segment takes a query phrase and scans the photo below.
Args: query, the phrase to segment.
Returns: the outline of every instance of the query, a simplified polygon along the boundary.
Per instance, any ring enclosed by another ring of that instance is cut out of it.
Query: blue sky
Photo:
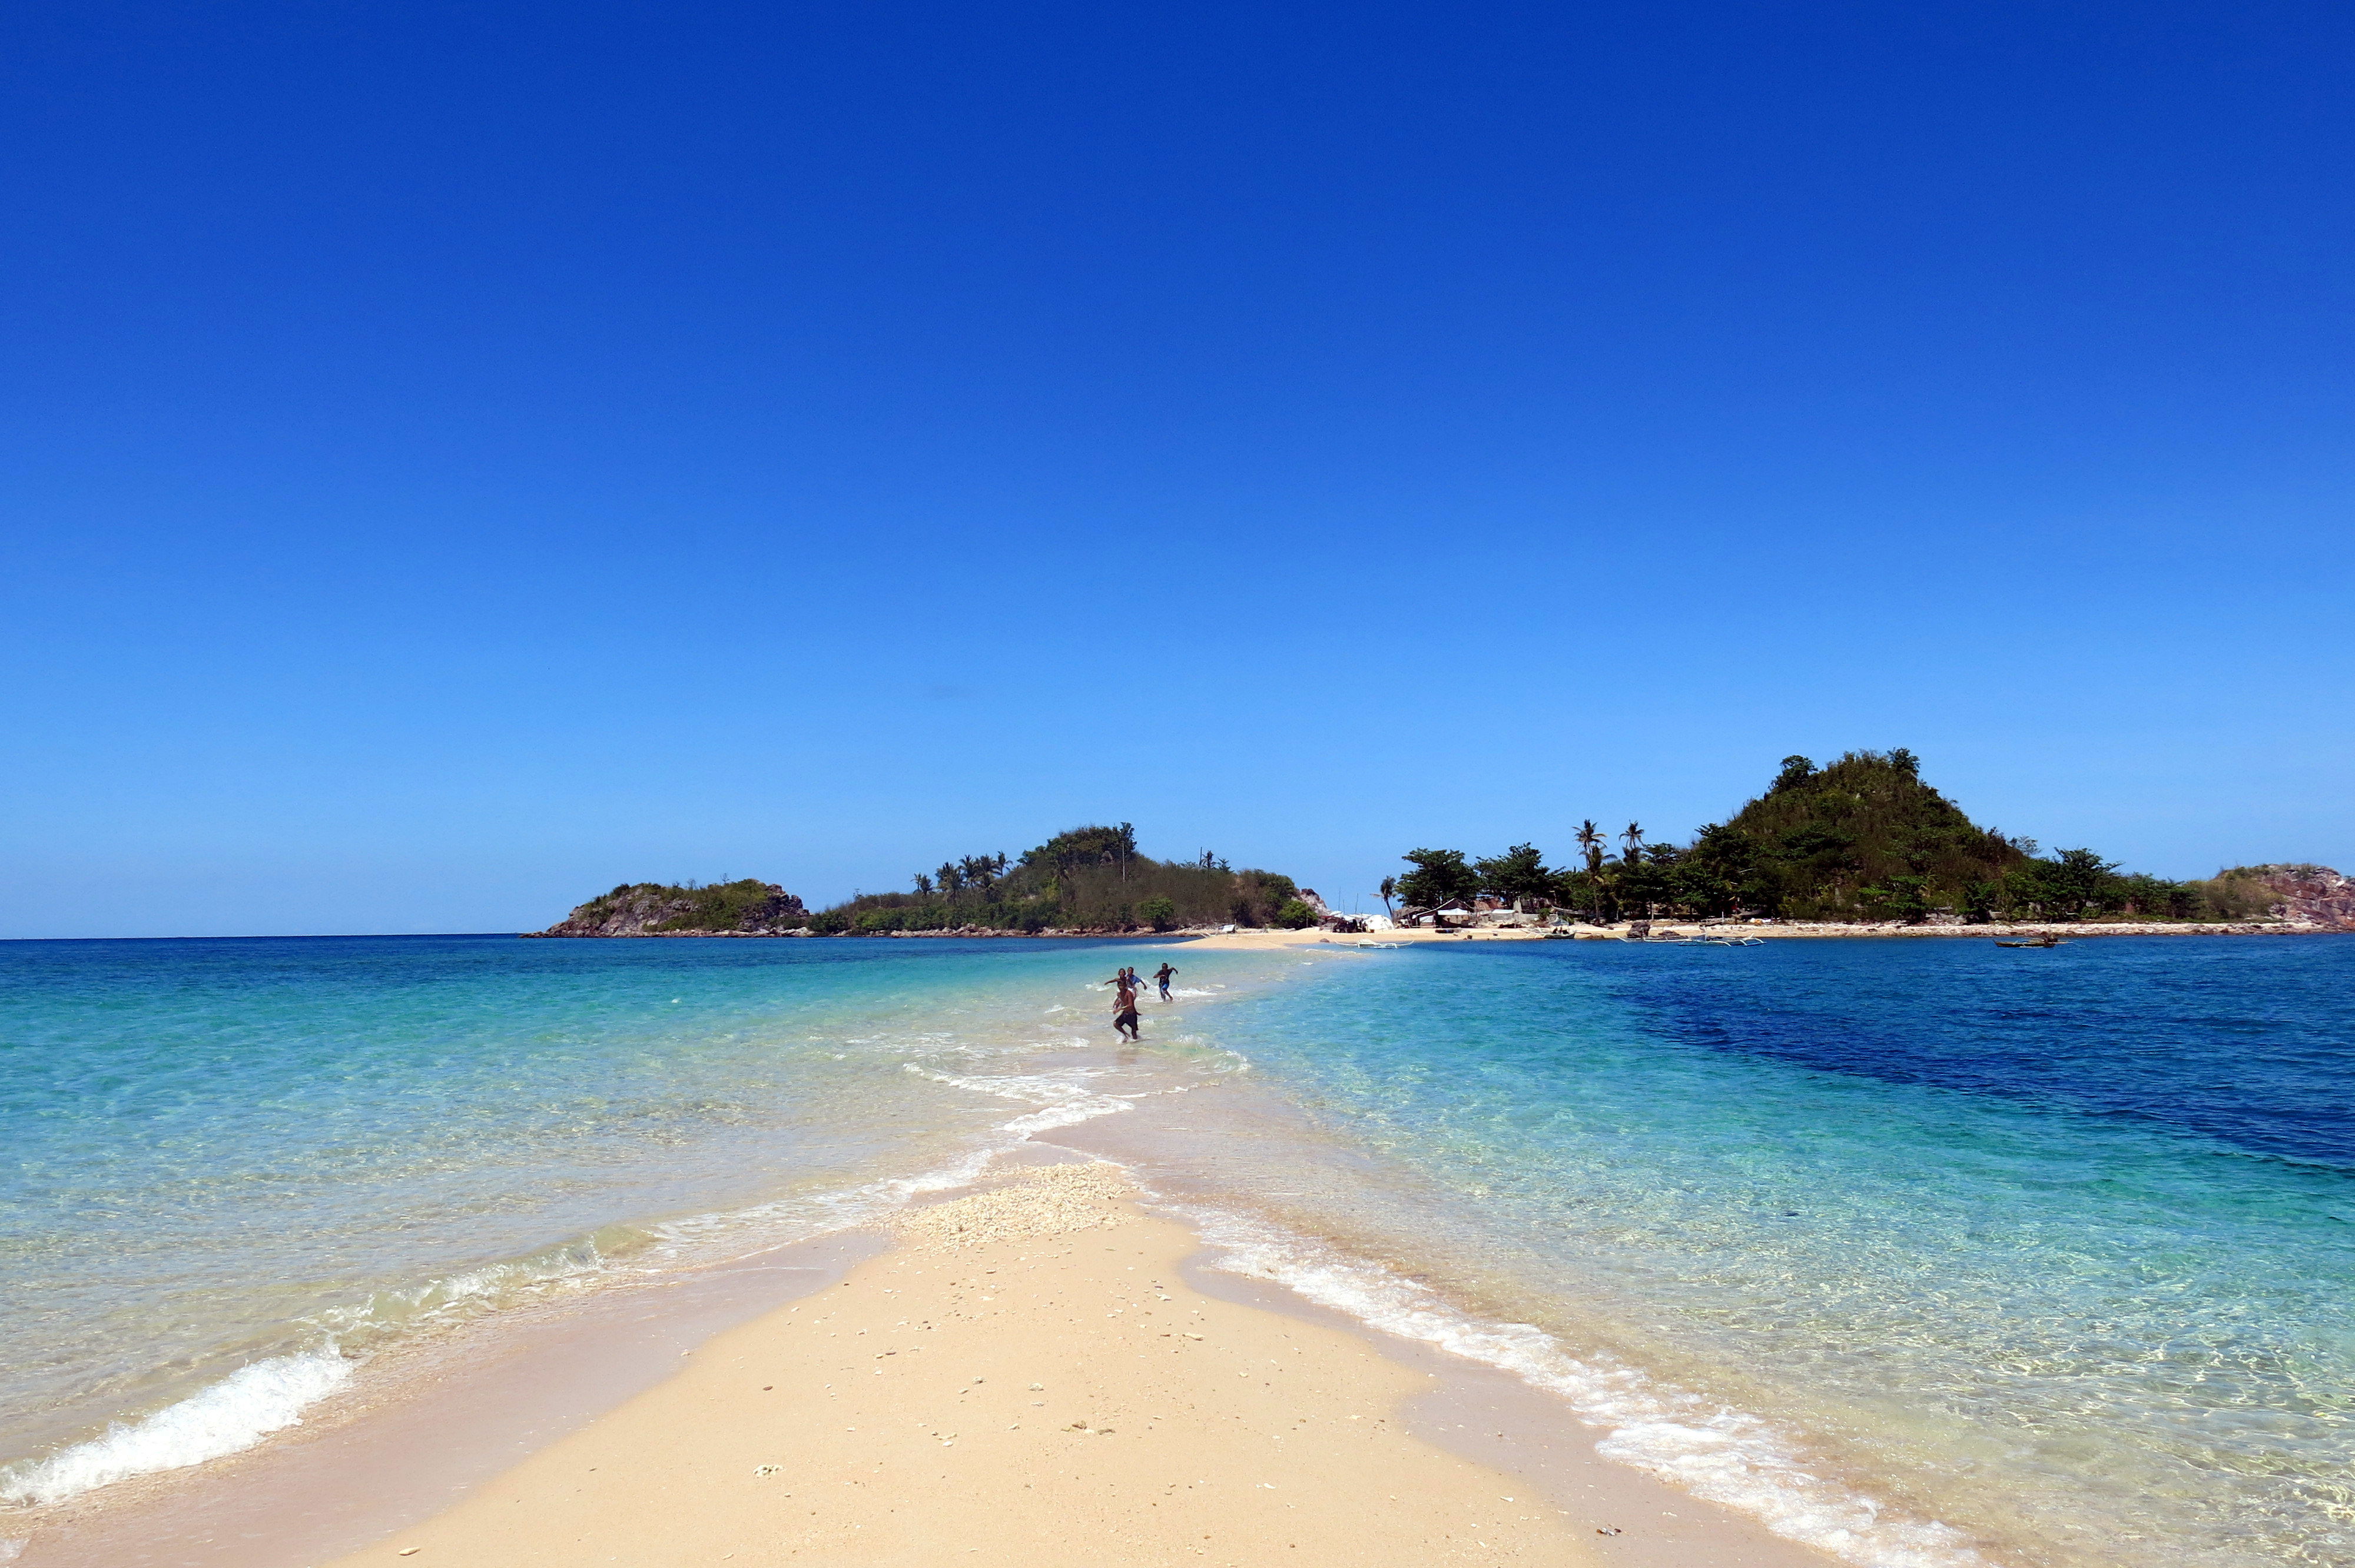
[[[2350,652],[2355,20],[2325,5],[1265,7],[464,5],[19,7],[0,29],[0,722],[6,736],[0,936],[517,929],[619,881],[760,874],[821,901],[1089,820],[1135,821],[1146,851],[1282,868],[1346,904],[1421,843],[1568,850],[1582,816],[1679,838],[1759,789],[1785,754],[1903,746],[1979,821],[2170,875],[2268,859],[2355,863]]]

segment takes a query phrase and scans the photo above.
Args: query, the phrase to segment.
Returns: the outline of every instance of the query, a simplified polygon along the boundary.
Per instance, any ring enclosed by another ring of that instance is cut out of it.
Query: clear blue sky
[[[2350,501],[2355,493],[2355,12],[2315,5],[1454,6],[82,5],[65,0],[0,21],[1,936],[517,929],[619,881],[759,874],[821,901],[1089,820],[1135,821],[1146,850],[1282,868],[1346,904],[1420,843],[1556,852],[1582,816],[1679,838],[1759,789],[1785,754],[1903,746],[1979,821],[2170,875],[2288,857],[2355,865]]]

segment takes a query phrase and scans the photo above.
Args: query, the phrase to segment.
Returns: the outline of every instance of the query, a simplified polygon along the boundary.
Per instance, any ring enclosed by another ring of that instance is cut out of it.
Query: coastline
[[[2329,936],[2355,934],[2343,926],[2281,922],[2190,923],[2186,922],[2049,923],[1923,926],[1830,923],[1736,924],[1661,920],[1651,923],[1651,939],[1722,936],[1779,939],[1998,938],[2052,936],[2066,939],[2103,937]],[[1350,947],[1459,941],[1603,940],[1644,942],[1628,935],[1628,924],[1622,922],[1606,927],[1576,924],[1550,930],[1533,927],[1490,927],[1397,929],[1363,934],[1264,930],[1185,937],[1186,946],[1200,948],[1246,950],[1322,945]]]
[[[1508,926],[1452,927],[1441,931],[1419,927],[1335,934],[1315,927],[1295,930],[1264,927],[1228,932],[1189,927],[1167,932],[1046,928],[1034,932],[976,927],[826,936],[798,931],[648,931],[589,937],[558,936],[543,931],[516,933],[519,939],[575,940],[871,940],[982,939],[1121,941],[1172,943],[1213,949],[1250,950],[1324,943],[1343,946],[1445,940],[1628,939],[1628,921],[1602,927],[1577,922],[1557,928]],[[2287,920],[2218,922],[2164,921],[2001,922],[1980,924],[1703,921],[1659,919],[1650,923],[1654,938],[1730,934],[1764,938],[1986,938],[2051,936],[2064,938],[2162,936],[2300,936],[2355,934],[2348,925]]]

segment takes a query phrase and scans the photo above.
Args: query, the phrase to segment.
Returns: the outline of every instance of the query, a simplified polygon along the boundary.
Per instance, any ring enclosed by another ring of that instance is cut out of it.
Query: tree
[[[1626,829],[1620,836],[1625,844],[1625,863],[1631,867],[1640,864],[1643,844],[1643,831],[1638,823],[1631,821]]]
[[[1800,786],[1809,781],[1816,774],[1815,766],[1810,758],[1799,754],[1784,758],[1778,775],[1769,787],[1768,794],[1776,793]]]
[[[1144,899],[1136,906],[1136,914],[1158,933],[1170,929],[1176,912],[1176,906],[1169,897],[1157,895]]]
[[[1275,911],[1272,918],[1272,924],[1283,928],[1302,929],[1313,924],[1316,918],[1314,912],[1305,902],[1296,897],[1284,902]]]
[[[1494,894],[1513,905],[1522,899],[1544,896],[1550,892],[1555,881],[1554,874],[1544,865],[1540,853],[1529,842],[1509,847],[1501,856],[1476,861],[1473,865],[1481,889]]]
[[[1928,878],[1920,874],[1898,874],[1883,878],[1884,885],[1857,889],[1859,895],[1879,906],[1879,912],[1908,924],[1919,924],[1932,909],[1927,897]]]
[[[1585,856],[1588,872],[1598,874],[1602,869],[1605,839],[1593,821],[1590,819],[1583,821],[1575,836]]]
[[[1756,844],[1750,835],[1729,826],[1710,822],[1700,830],[1691,847],[1679,857],[1670,879],[1674,899],[1706,917],[1750,912],[1773,914],[1778,906],[1775,884],[1759,867]]]
[[[1398,878],[1386,875],[1381,881],[1378,889],[1378,895],[1385,904],[1386,914],[1393,913],[1392,902],[1398,892]]]
[[[1625,861],[1614,874],[1612,890],[1622,909],[1631,916],[1639,913],[1647,917],[1657,914],[1660,906],[1674,902],[1671,879],[1678,857],[1673,846],[1657,845],[1647,848],[1631,847]]]
[[[932,876],[919,871],[912,878],[915,892],[921,895],[931,895],[934,889]]]
[[[1469,900],[1478,892],[1480,878],[1466,863],[1462,851],[1418,849],[1401,857],[1417,868],[1398,881],[1395,893],[1410,906],[1433,909],[1451,900]]]
[[[2114,902],[2123,902],[2123,879],[2116,876],[2116,867],[2088,848],[2060,850],[2052,860],[2030,859],[2019,866],[2007,878],[2007,890],[2019,902],[2031,906],[2046,918],[2071,920],[2091,910],[2098,910]]]

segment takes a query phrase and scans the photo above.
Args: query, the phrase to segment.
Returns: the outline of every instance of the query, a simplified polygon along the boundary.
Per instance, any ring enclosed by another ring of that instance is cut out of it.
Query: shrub
[[[1290,929],[1301,929],[1312,925],[1316,918],[1314,912],[1305,902],[1297,898],[1292,898],[1281,905],[1273,915],[1273,923],[1280,927]]]
[[[1167,896],[1155,896],[1145,899],[1136,906],[1136,914],[1150,925],[1155,932],[1167,932],[1174,923],[1176,909],[1175,902]]]

